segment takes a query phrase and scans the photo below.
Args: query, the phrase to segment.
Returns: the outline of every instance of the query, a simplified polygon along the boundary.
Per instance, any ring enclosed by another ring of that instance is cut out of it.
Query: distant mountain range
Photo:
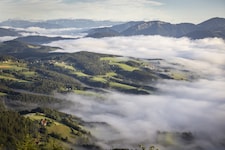
[[[5,36],[19,36],[20,34],[16,31],[12,29],[10,29],[0,28],[0,37]]]
[[[74,38],[70,38],[56,37],[52,37],[42,36],[34,35],[36,36],[31,36],[19,37],[14,40],[24,42],[28,43],[33,44],[44,44],[49,43],[55,41],[61,40],[65,40],[76,39]]]
[[[177,37],[175,38],[184,37],[188,37],[194,39],[198,39],[210,37],[217,37],[225,39],[225,18],[213,18],[199,24],[185,23],[176,24],[172,24],[167,22],[157,21],[150,21],[146,22],[144,21],[130,22],[110,27],[99,28],[90,30],[89,29],[87,37],[102,38],[102,37],[123,36],[145,35],[158,35],[170,37]]]
[[[12,28],[12,29],[0,28],[0,37],[5,36],[20,36],[20,32],[13,29],[13,28],[20,28],[37,27],[49,29],[64,28],[80,28],[85,29],[79,32],[85,32],[89,34],[85,37],[101,38],[106,37],[124,36],[147,35],[157,35],[169,37],[174,37],[178,38],[183,37],[188,37],[192,39],[199,39],[211,37],[216,37],[225,39],[225,18],[212,18],[199,24],[186,23],[174,24],[168,22],[158,21],[134,21],[123,23],[119,22],[103,21],[98,21],[82,19],[63,19],[42,21],[36,22],[20,20],[8,20],[0,23],[0,26],[7,26]],[[39,44],[53,41],[60,40],[58,37],[48,39],[41,37],[32,37],[34,36],[26,38],[20,38],[19,40],[35,44]],[[71,30],[67,32],[72,32]]]
[[[115,25],[121,23],[121,22],[103,21],[97,21],[86,19],[57,19],[55,20],[37,21],[16,20],[9,20],[1,22],[0,21],[0,26],[6,26],[20,28],[37,27],[49,29],[56,28],[90,28],[104,26],[110,26]]]

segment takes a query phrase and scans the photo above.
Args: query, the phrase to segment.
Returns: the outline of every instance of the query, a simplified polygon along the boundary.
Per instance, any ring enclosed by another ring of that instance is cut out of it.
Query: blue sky
[[[221,17],[225,18],[225,0],[0,0],[0,20],[15,19],[24,19],[41,20],[63,18],[82,18],[100,20],[115,20],[119,21],[138,20],[160,20],[167,21],[175,23],[184,22],[189,22],[198,23],[212,17]]]

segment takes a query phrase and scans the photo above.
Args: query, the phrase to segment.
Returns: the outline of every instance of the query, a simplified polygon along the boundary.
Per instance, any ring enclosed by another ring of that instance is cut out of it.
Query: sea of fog
[[[169,149],[201,149],[212,150],[214,149],[221,150],[225,148],[225,44],[224,40],[216,38],[211,38],[196,40],[191,40],[187,38],[173,38],[157,36],[134,36],[132,37],[116,37],[96,39],[90,38],[84,38],[76,40],[68,40],[53,42],[47,45],[51,46],[62,47],[56,52],[67,52],[69,53],[81,51],[85,51],[143,58],[161,58],[173,63],[178,63],[186,69],[196,73],[199,75],[198,79],[193,81],[183,81],[165,80],[158,82],[157,86],[159,90],[155,95],[129,95],[116,92],[112,92],[105,95],[101,99],[94,97],[87,97],[74,94],[59,95],[75,104],[61,111],[73,114],[82,118],[83,120],[93,122],[105,122],[110,126],[102,125],[96,126],[92,129],[92,133],[99,139],[99,144],[106,148],[121,147],[137,147],[138,144],[155,144],[160,150]],[[177,141],[169,146],[158,143],[156,138],[157,131],[176,132],[191,132],[195,138],[194,143],[183,145]]]
[[[76,115],[89,122],[98,122],[107,124],[100,124],[91,128],[91,132],[98,140],[99,145],[107,149],[118,147],[137,148],[139,143],[147,146],[152,144],[157,146],[161,150],[173,150],[177,149],[188,150],[221,150],[225,149],[225,41],[218,38],[209,38],[197,40],[193,40],[186,38],[175,38],[156,36],[133,36],[131,37],[114,37],[97,39],[91,38],[83,38],[75,40],[66,40],[58,41],[47,44],[48,46],[61,47],[55,52],[66,52],[71,53],[81,51],[85,51],[126,56],[149,59],[156,58],[161,58],[173,64],[179,64],[186,70],[194,72],[198,75],[197,79],[193,81],[162,80],[156,85],[159,90],[155,95],[129,95],[113,91],[105,95],[102,95],[103,99],[96,97],[90,97],[73,94],[61,95],[56,95],[74,103],[61,111]],[[172,141],[172,144],[168,145],[157,142],[157,131],[174,132],[191,132],[194,136],[194,142],[187,144],[179,143],[179,141]],[[29,28],[29,32],[22,33],[25,35],[46,35],[53,36],[57,34],[66,37],[82,37],[83,33],[80,34],[76,29],[46,30],[39,28]],[[0,41],[4,41],[16,38],[14,37],[2,37]],[[74,35],[67,34],[70,30],[74,30]]]

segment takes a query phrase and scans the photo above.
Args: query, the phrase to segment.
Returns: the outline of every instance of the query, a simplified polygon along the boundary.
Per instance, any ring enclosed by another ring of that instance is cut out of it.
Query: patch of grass
[[[28,117],[30,118],[28,119],[34,120],[38,120],[45,119],[46,118],[44,114],[38,113],[39,114],[33,113],[31,113],[23,116]]]
[[[114,78],[117,74],[114,72],[109,72],[104,75],[92,76],[92,80],[95,81],[104,82],[105,84],[108,80],[108,78]]]
[[[21,73],[27,77],[31,77],[35,75],[35,72],[33,71],[25,71]]]
[[[1,62],[0,65],[0,69],[3,69],[10,70],[8,69],[18,71],[25,70],[29,70],[27,69],[25,64],[14,61],[12,61],[8,60],[10,61]]]
[[[173,79],[178,80],[187,80],[187,76],[183,73],[179,72],[172,72],[169,74]]]
[[[116,65],[122,69],[126,71],[132,71],[137,70],[140,68],[133,67],[126,64],[119,62],[121,63],[117,63],[113,62],[114,63],[110,63],[110,65]]]
[[[71,129],[67,126],[63,124],[57,122],[57,125],[56,122],[55,122],[49,127],[47,127],[48,133],[53,133],[53,132],[60,135],[60,136],[64,138],[67,137],[69,138],[70,136]]]
[[[64,62],[55,62],[54,65],[59,67],[63,68],[73,71],[77,70],[73,67],[74,66],[69,65]]]
[[[113,56],[115,57],[111,56],[113,57],[101,57],[100,60],[103,61],[116,62],[125,62],[130,60],[132,58],[124,57],[119,57]]]
[[[116,65],[120,67],[122,69],[126,71],[131,71],[139,69],[135,67],[133,67],[131,66],[124,63],[124,62],[128,61],[128,59],[124,57],[103,57],[99,59],[102,61],[109,61],[109,64],[112,65]]]
[[[31,113],[24,116],[27,117],[32,120],[34,121],[35,120],[39,121],[43,119],[48,119],[46,120],[52,122],[50,126],[46,126],[47,131],[49,134],[54,133],[59,135],[63,138],[67,138],[66,137],[68,138],[72,136],[71,133],[71,129],[67,126],[50,118],[46,117],[44,114],[40,113],[36,114],[37,113]],[[71,141],[72,143],[72,138]]]
[[[39,49],[40,47],[41,46],[30,45],[26,45],[30,48],[35,49]]]
[[[10,69],[11,67],[12,66],[1,64],[0,65],[0,69]]]
[[[96,76],[95,76],[90,79],[93,81],[105,83],[107,83],[107,80],[102,77]]]
[[[71,74],[74,74],[78,76],[79,77],[87,77],[90,76],[82,72],[76,71],[75,71]]]
[[[105,77],[113,77],[117,75],[115,72],[110,72],[106,73]]]
[[[8,94],[1,92],[0,91],[0,96],[6,96]]]
[[[112,87],[124,89],[135,89],[137,88],[129,85],[128,85],[115,82],[111,82],[109,83],[110,87]]]
[[[103,61],[117,62],[119,61],[117,57],[101,57],[100,60]]]
[[[0,79],[9,80],[11,80],[19,82],[27,82],[29,81],[19,79],[12,77],[1,75],[0,74]]]

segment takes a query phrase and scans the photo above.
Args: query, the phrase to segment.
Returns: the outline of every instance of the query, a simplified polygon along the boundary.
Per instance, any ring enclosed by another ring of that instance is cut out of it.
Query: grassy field
[[[74,66],[69,65],[64,62],[55,62],[54,65],[59,67],[73,71],[77,70],[73,67]]]
[[[115,72],[110,72],[106,73],[105,77],[113,77],[117,75]]]
[[[109,83],[110,87],[112,87],[124,89],[135,89],[137,88],[129,85],[128,85],[115,82],[111,82]]]
[[[26,64],[15,61],[13,61],[9,60],[9,61],[0,62],[0,69],[3,70],[7,70],[14,71],[19,74],[25,75],[27,77],[31,77],[35,75],[35,72],[33,71],[29,71],[29,69],[28,69]],[[0,78],[3,79],[8,80],[12,80],[20,82],[26,82],[23,80],[18,79],[13,76],[12,75],[8,76],[9,75],[4,73],[0,75]]]
[[[100,60],[103,61],[107,61],[116,62],[120,61],[118,57],[101,57]]]
[[[105,83],[107,83],[110,78],[112,78],[117,75],[115,72],[109,72],[104,75],[92,76],[89,78],[93,81]]]
[[[132,71],[140,69],[132,66],[130,66],[128,65],[120,62],[111,62],[110,65],[115,65],[126,71]]]
[[[27,77],[31,77],[35,75],[36,73],[33,71],[22,71],[24,72],[20,72]]]
[[[27,45],[29,48],[36,49],[40,48],[40,46],[31,45]]]
[[[0,64],[0,69],[10,69],[11,67],[11,66],[3,64]]]
[[[180,72],[177,72],[173,71],[175,72],[170,72],[169,74],[173,79],[178,80],[187,80],[188,76],[187,78],[187,74],[186,76],[185,74]]]
[[[109,61],[110,66],[111,65],[115,65],[126,71],[131,71],[138,70],[138,68],[125,64],[124,62],[128,60],[127,58],[119,57],[103,57],[99,59],[102,61]]]
[[[32,120],[38,120],[45,119],[46,118],[44,114],[38,113],[39,114],[33,113],[31,113],[23,116],[28,117]]]
[[[2,75],[0,75],[0,79],[7,80],[11,80],[19,82],[27,82],[29,81],[18,79],[13,77]]]
[[[76,71],[75,71],[71,73],[74,74],[78,76],[79,77],[86,77],[90,76],[82,72]]]
[[[32,114],[25,115],[25,117],[29,117],[30,119],[34,121],[35,120],[39,121],[43,119],[47,119],[48,121],[52,122],[51,125],[46,127],[47,129],[47,131],[49,134],[54,132],[54,133],[58,134],[62,137],[65,138],[67,137],[71,140],[70,137],[74,137],[71,134],[71,129],[67,126],[50,118],[46,117],[45,115],[40,113],[36,114],[37,113],[30,113]],[[73,141],[71,141],[69,141],[71,142]]]
[[[0,91],[0,96],[4,96],[8,94],[1,92]]]
[[[11,60],[8,61],[0,62],[0,69],[5,69],[9,70],[7,69],[18,71],[23,70],[27,70],[26,65],[25,64],[14,61],[9,61]]]
[[[53,132],[60,135],[61,137],[66,138],[67,136],[68,140],[73,140],[69,138],[72,136],[71,133],[71,129],[67,126],[63,124],[59,123],[56,124],[55,122],[49,127],[47,127],[48,134],[49,133],[53,133]]]
[[[102,77],[96,76],[95,76],[90,79],[93,81],[105,83],[107,83],[107,80]]]

